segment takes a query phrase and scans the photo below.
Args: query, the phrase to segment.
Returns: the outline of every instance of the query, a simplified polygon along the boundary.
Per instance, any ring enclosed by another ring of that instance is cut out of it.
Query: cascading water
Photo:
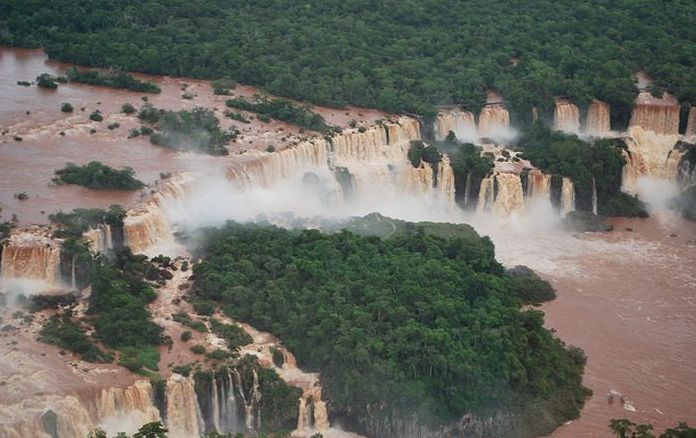
[[[476,142],[478,138],[478,130],[476,124],[475,117],[473,113],[467,111],[463,111],[458,108],[441,110],[434,122],[434,134],[435,140],[440,141],[444,140],[450,132],[453,132],[460,142]]]
[[[509,113],[503,104],[497,103],[485,105],[479,116],[478,130],[480,138],[506,139],[510,137],[510,118]]]
[[[610,113],[610,108],[609,104],[595,99],[590,104],[588,108],[584,132],[590,135],[600,136],[608,134],[611,130]]]
[[[565,99],[557,99],[554,110],[554,129],[560,131],[571,133],[578,133],[580,129],[580,115],[579,108],[571,102]]]
[[[38,280],[50,285],[56,285],[60,283],[60,246],[58,241],[52,239],[46,235],[38,234],[43,230],[35,229],[14,234],[9,238],[7,243],[3,246],[0,267],[0,276],[4,279],[23,279]]]
[[[686,127],[685,136],[688,139],[693,139],[696,135],[696,106],[691,106],[689,110]]]
[[[575,190],[573,182],[568,177],[563,177],[562,181],[561,190],[561,198],[560,203],[562,216],[566,216],[570,212],[575,210]]]
[[[599,214],[598,213],[598,200],[596,182],[595,178],[593,176],[592,181],[592,213],[595,215]]]
[[[624,139],[628,150],[623,152],[626,163],[622,172],[622,190],[632,194],[636,194],[636,184],[638,179],[645,176],[669,180],[674,180],[677,175],[677,168],[682,152],[674,148],[679,139],[679,135],[667,135],[644,129],[638,125],[629,129],[628,136]]]
[[[101,224],[96,228],[91,228],[82,235],[91,242],[91,249],[95,252],[105,253],[108,249],[113,249],[113,242],[111,226],[106,224]]]
[[[679,126],[679,105],[676,98],[666,93],[660,98],[653,97],[649,92],[641,92],[638,97],[631,116],[629,128],[637,127],[660,134],[677,135]]]

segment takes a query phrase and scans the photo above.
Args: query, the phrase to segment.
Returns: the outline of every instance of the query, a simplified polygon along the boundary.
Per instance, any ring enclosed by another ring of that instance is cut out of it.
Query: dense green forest
[[[592,203],[593,179],[596,189],[598,214],[604,216],[647,217],[644,204],[635,197],[621,191],[622,171],[625,161],[621,151],[627,147],[622,139],[603,139],[586,142],[574,135],[550,130],[537,125],[523,132],[518,141],[518,146],[523,152],[525,158],[540,169],[555,175],[570,177],[575,186],[576,200],[576,209],[586,211],[592,211]]]
[[[135,177],[135,171],[129,167],[125,167],[119,170],[112,168],[97,161],[91,161],[90,163],[80,166],[73,163],[67,163],[65,167],[55,171],[56,176],[53,180],[54,183],[61,184],[75,184],[94,189],[129,190],[135,190],[145,187],[144,183]]]
[[[549,112],[553,96],[564,95],[584,107],[594,96],[610,103],[615,113],[627,115],[636,92],[632,74],[640,68],[655,78],[657,86],[669,89],[683,101],[696,102],[696,26],[696,8],[692,0],[589,0],[581,2],[570,0],[503,0],[492,3],[485,0],[434,0],[406,1],[328,0],[323,2],[214,0],[127,0],[116,2],[97,0],[5,0],[0,5],[0,44],[45,48],[52,58],[94,66],[113,67],[127,70],[215,79],[229,77],[239,82],[263,86],[273,93],[337,107],[349,103],[389,110],[432,114],[433,105],[457,103],[475,111],[483,104],[486,88],[497,88],[518,115],[528,115],[532,105]]]
[[[195,255],[204,257],[194,268],[196,293],[202,298],[219,301],[230,316],[276,334],[297,357],[301,366],[320,371],[333,414],[346,417],[358,431],[384,437],[399,435],[376,418],[415,419],[425,427],[434,427],[457,419],[465,413],[521,412],[516,433],[526,434],[546,432],[567,419],[577,417],[586,393],[580,382],[585,358],[581,351],[566,347],[543,327],[543,313],[533,310],[520,311],[521,295],[529,295],[529,283],[512,279],[495,259],[492,242],[466,229],[466,236],[446,238],[432,235],[417,227],[401,228],[387,239],[361,237],[346,231],[328,235],[315,231],[288,231],[270,226],[229,224],[221,229],[209,229]],[[367,406],[383,406],[377,411]]]

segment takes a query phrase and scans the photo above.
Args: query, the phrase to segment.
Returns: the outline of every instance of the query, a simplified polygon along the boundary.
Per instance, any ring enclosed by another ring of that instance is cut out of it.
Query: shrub
[[[137,128],[133,128],[129,130],[128,138],[135,138],[140,136],[140,132]]]
[[[121,108],[121,111],[126,114],[131,114],[136,112],[136,109],[132,104],[128,103],[124,103]]]
[[[138,80],[128,73],[118,70],[98,71],[100,70],[89,70],[81,71],[71,67],[66,70],[67,79],[73,82],[85,83],[91,85],[107,86],[113,88],[121,88],[139,92],[159,93],[161,91],[159,87],[151,82],[146,82]]]
[[[153,133],[153,129],[147,126],[141,126],[140,129],[140,134],[144,136],[150,135]]]
[[[119,128],[120,126],[120,124],[116,122],[110,124],[106,127],[110,130],[113,130]]]
[[[31,84],[30,82],[26,81],[17,81],[17,85],[29,87]]]
[[[112,356],[98,348],[82,331],[80,327],[69,315],[65,313],[61,315],[55,315],[50,318],[41,330],[39,340],[43,342],[53,344],[81,355],[83,359],[89,362],[106,363],[113,361]]]
[[[205,346],[198,344],[193,346],[189,349],[195,354],[205,354],[206,352]]]
[[[90,120],[94,121],[99,122],[103,121],[103,117],[98,110],[93,112],[92,112],[89,117]]]
[[[192,332],[190,331],[185,331],[181,333],[180,339],[184,342],[185,342],[189,341],[192,337]]]
[[[27,200],[29,197],[27,193],[25,192],[19,192],[14,194],[14,198],[21,201]]]
[[[57,89],[58,85],[55,77],[46,73],[44,73],[36,77],[37,86],[41,88],[50,89]]]
[[[272,153],[276,151],[276,149],[274,145],[268,145],[265,152]]]
[[[209,300],[200,300],[193,303],[193,306],[196,312],[202,315],[212,315],[215,311],[215,303]]]
[[[65,113],[69,113],[73,112],[74,108],[73,107],[70,103],[63,103],[61,106],[61,111]]]

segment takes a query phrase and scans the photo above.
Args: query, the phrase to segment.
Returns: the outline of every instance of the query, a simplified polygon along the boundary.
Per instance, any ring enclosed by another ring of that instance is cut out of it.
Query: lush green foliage
[[[170,111],[159,110],[147,103],[140,109],[139,116],[143,121],[154,124],[158,132],[151,134],[149,141],[153,144],[184,151],[188,150],[206,153],[213,155],[227,155],[228,151],[225,146],[232,137],[231,133],[226,133],[220,128],[219,121],[210,109],[197,107],[192,110]]]
[[[297,126],[321,132],[327,131],[329,128],[325,123],[324,118],[320,115],[313,112],[309,106],[299,106],[286,99],[260,97],[252,101],[240,98],[230,99],[226,101],[226,105],[229,107],[253,112],[280,120]],[[259,116],[259,120],[263,120]]]
[[[74,108],[73,107],[70,103],[62,103],[61,108],[61,112],[69,113],[73,112]]]
[[[622,171],[625,161],[621,150],[626,147],[622,140],[604,139],[588,143],[573,135],[549,130],[537,125],[523,134],[519,141],[519,146],[524,153],[524,157],[530,160],[537,167],[552,174],[570,177],[575,186],[576,198],[576,206],[579,210],[592,211],[593,178],[595,182],[598,202],[598,214],[608,216],[647,217],[643,203],[636,198],[621,192]]]
[[[133,91],[153,93],[158,93],[162,90],[154,83],[141,81],[135,78],[131,75],[125,72],[117,70],[102,71],[96,70],[86,70],[82,71],[72,67],[67,69],[65,73],[68,80],[74,82],[85,83],[85,84],[127,89]]]
[[[438,164],[442,159],[442,155],[434,145],[426,145],[421,141],[412,141],[407,154],[408,159],[414,167],[418,167],[421,165],[421,161],[431,164]]]
[[[220,301],[231,316],[278,335],[287,347],[296,354],[302,366],[321,370],[326,390],[336,412],[355,416],[368,415],[364,406],[387,406],[381,416],[419,414],[424,423],[452,420],[466,412],[528,404],[546,412],[548,421],[534,419],[537,430],[548,429],[551,425],[577,415],[585,394],[580,383],[583,364],[582,354],[571,353],[543,327],[543,314],[535,311],[521,312],[516,285],[495,260],[490,240],[457,237],[439,238],[416,228],[384,240],[343,232],[327,236],[316,231],[290,232],[279,228],[230,224],[220,230],[208,230],[201,253],[205,260],[194,267],[198,295]]]
[[[556,294],[551,285],[543,280],[532,270],[525,266],[517,266],[508,270],[508,273],[513,284],[513,289],[524,304],[529,304],[538,305],[543,302],[552,300],[556,298]]]
[[[214,78],[231,75],[239,82],[264,86],[273,93],[336,106],[352,103],[394,111],[431,112],[433,104],[460,103],[474,110],[483,103],[486,88],[497,88],[518,113],[527,116],[532,106],[550,110],[555,95],[566,95],[583,106],[595,96],[609,102],[615,110],[627,114],[636,92],[631,73],[643,68],[662,86],[667,87],[683,100],[696,101],[696,59],[693,55],[696,29],[693,25],[694,4],[691,0],[647,1],[628,0],[608,1],[537,0],[525,2],[472,0],[463,4],[455,0],[389,1],[384,2],[331,0],[315,3],[275,0],[260,2],[233,0],[78,2],[66,0],[5,0],[0,7],[0,16],[5,17],[6,31],[0,34],[0,43],[23,46],[43,46],[53,58],[85,64],[161,74]]]
[[[647,424],[636,424],[626,419],[612,419],[609,426],[614,435],[620,438],[657,438],[652,432],[654,426]],[[696,429],[690,427],[685,423],[680,423],[676,428],[669,428],[663,433],[659,435],[659,438],[696,438]]]
[[[97,161],[92,161],[86,165],[80,166],[73,163],[67,163],[65,167],[54,172],[57,176],[53,181],[57,183],[77,184],[86,187],[94,189],[131,190],[136,190],[144,187],[144,183],[134,177],[135,173],[133,169],[129,167],[125,167],[119,170],[112,168]]]
[[[252,343],[253,340],[249,334],[242,328],[234,324],[225,324],[214,318],[210,318],[211,327],[213,332],[225,340],[230,351],[237,351],[241,346]]]
[[[40,332],[40,340],[74,352],[80,354],[85,361],[92,362],[110,362],[114,359],[110,355],[104,352],[96,346],[82,330],[79,324],[73,320],[69,313],[64,313],[50,317]]]
[[[161,328],[152,322],[150,314],[145,305],[156,298],[155,292],[145,279],[151,276],[151,272],[158,270],[144,256],[132,254],[127,247],[116,251],[114,264],[100,258],[93,268],[91,279],[90,312],[96,314],[95,327],[97,336],[108,346],[122,350],[121,363],[133,370],[138,370],[144,366],[155,371],[158,355],[153,346],[161,343]]]

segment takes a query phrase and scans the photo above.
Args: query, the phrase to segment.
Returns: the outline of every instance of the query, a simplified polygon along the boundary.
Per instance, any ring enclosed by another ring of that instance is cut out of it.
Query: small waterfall
[[[48,284],[55,285],[60,284],[60,247],[58,242],[47,236],[37,235],[36,231],[29,231],[12,235],[2,249],[2,255],[0,265],[0,276],[5,279],[29,279],[42,281]]]
[[[113,241],[112,237],[111,226],[107,224],[101,224],[96,228],[91,228],[82,235],[91,242],[91,248],[95,253],[98,252],[104,253],[108,250],[113,248]]]
[[[610,114],[610,106],[606,103],[595,99],[589,104],[585,126],[585,131],[587,134],[600,136],[609,133],[611,129]]]
[[[138,426],[147,423],[160,420],[160,412],[154,405],[154,398],[153,389],[149,381],[140,380],[125,388],[115,387],[110,387],[102,390],[96,402],[96,409],[100,426],[109,432],[114,433],[118,431],[135,432]],[[132,430],[124,430],[125,425],[131,426]]]
[[[594,177],[592,179],[592,211],[594,215],[598,215],[598,206],[597,208],[598,201],[597,192],[596,181]]]
[[[536,171],[538,172],[532,172],[528,175],[527,182],[527,197],[533,200],[548,200],[550,203],[551,191],[551,183],[552,175],[543,173]]]
[[[507,136],[510,126],[510,119],[509,112],[502,103],[494,103],[484,106],[484,107],[479,115],[478,131],[481,138],[496,138]]]
[[[464,142],[475,142],[478,138],[477,128],[474,114],[470,112],[460,110],[459,108],[453,108],[451,109],[443,110],[439,112],[434,122],[434,132],[435,140],[442,141],[446,138],[449,132],[453,132],[459,141]]]
[[[165,393],[167,426],[170,431],[170,438],[187,438],[200,436],[204,430],[203,422],[194,386],[193,379],[174,374],[167,380]]]
[[[629,136],[624,139],[628,150],[623,152],[626,163],[622,172],[622,190],[632,194],[636,194],[636,182],[640,177],[647,176],[663,179],[674,180],[677,176],[677,169],[681,151],[673,149],[680,137],[676,135],[661,134],[651,130],[646,130],[639,126],[635,126],[629,129]]]
[[[464,205],[466,206],[469,204],[471,188],[471,173],[470,171],[467,175],[465,184],[464,201]]]
[[[656,98],[647,92],[641,92],[638,97],[630,119],[629,128],[637,127],[660,134],[674,135],[678,135],[679,129],[679,115],[680,111],[677,99],[669,94],[665,93],[662,98]]]
[[[71,262],[71,286],[72,290],[76,290],[77,288],[76,273],[76,256],[73,256]]]
[[[554,113],[554,129],[560,131],[571,133],[578,133],[580,126],[580,115],[579,108],[571,102],[565,99],[557,99],[555,104]]]
[[[687,124],[685,134],[686,139],[693,139],[696,135],[696,106],[691,106],[688,115]]]
[[[485,178],[482,181],[479,196],[479,200],[477,208],[478,212],[490,211],[503,216],[522,211],[524,210],[524,195],[520,176],[516,174],[498,172],[493,175]]]
[[[564,217],[570,212],[575,211],[575,190],[574,185],[571,179],[567,177],[563,177],[562,181],[561,190],[561,199],[560,201],[561,213]]]

